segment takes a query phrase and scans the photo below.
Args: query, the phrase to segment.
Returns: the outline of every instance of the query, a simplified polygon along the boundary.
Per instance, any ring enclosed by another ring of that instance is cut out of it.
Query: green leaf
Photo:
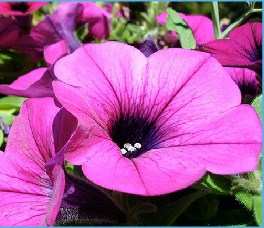
[[[16,115],[19,111],[22,103],[24,102],[26,98],[17,97],[13,96],[7,96],[0,99],[0,116],[4,122],[8,125],[11,125]]]
[[[0,53],[0,64],[4,64],[6,62],[4,61],[10,60],[13,58],[9,55],[7,54],[9,53]]]
[[[4,135],[2,130],[0,130],[0,147],[3,145],[4,141]]]
[[[74,165],[72,163],[65,161],[64,163],[64,167],[67,173],[74,175]]]
[[[254,217],[253,219],[251,215],[247,210],[243,209],[225,209],[227,210],[223,210],[219,211],[219,214],[213,218],[214,219],[210,221],[210,225],[215,226],[236,226],[234,227],[243,226],[255,226]],[[253,225],[252,223],[253,221]]]
[[[219,209],[219,201],[215,195],[209,195],[204,197],[203,196],[200,200],[199,198],[199,203],[201,208],[202,214],[205,221],[208,220],[209,220],[214,217],[217,213]]]
[[[262,226],[262,197],[260,196],[255,196],[254,199],[254,213],[256,221],[258,225]]]
[[[261,121],[262,121],[262,95],[261,95],[257,97],[253,100],[252,105],[255,109],[259,116]]]
[[[127,216],[128,224],[131,225],[138,225],[139,223],[139,216],[143,214],[145,214],[152,213],[157,211],[157,206],[153,204],[149,203],[145,203],[143,202],[131,208],[129,208],[129,211]]]
[[[24,101],[25,101],[26,98],[11,96],[7,96],[0,99],[0,109],[10,109],[15,108],[16,110],[20,110],[19,109]]]
[[[212,194],[205,196],[200,198],[190,205],[184,213],[187,216],[193,219],[198,220],[207,221],[213,218],[218,213],[219,209],[219,201],[217,196]]]
[[[234,175],[232,181],[232,191],[236,192],[236,189],[240,190],[242,187],[243,191],[245,191],[250,193],[253,195],[261,195],[262,193],[262,177],[261,160],[263,159],[260,159],[258,168],[254,171],[247,173],[242,174]]]
[[[172,30],[176,32],[179,37],[179,38],[182,48],[190,49],[194,49],[196,48],[196,44],[192,30],[189,27],[185,21],[181,18],[177,12],[170,8],[167,9],[168,15],[166,22],[166,27],[170,30]]]
[[[155,212],[157,210],[157,206],[153,205],[155,204],[147,203],[142,203],[140,204],[135,206],[129,209],[129,215],[132,216],[136,216],[140,214]]]
[[[10,109],[8,110],[0,110],[0,116],[3,121],[8,125],[11,125],[12,124],[15,117],[13,114],[16,110],[17,109]]]
[[[245,206],[248,210],[252,211],[253,209],[253,198],[254,196],[248,192],[244,191],[241,188],[241,190],[234,193],[235,196],[237,200]]]
[[[216,194],[230,194],[231,183],[232,182],[223,176],[220,176],[209,173],[207,173],[203,178],[202,180],[192,186],[193,187],[197,189],[209,191]]]
[[[151,218],[151,220],[148,225],[153,225],[157,226],[161,225],[163,226],[172,225],[181,214],[195,201],[201,197],[202,197],[208,194],[208,192],[200,191],[199,192],[195,192],[188,195],[175,201],[160,207],[157,211]]]

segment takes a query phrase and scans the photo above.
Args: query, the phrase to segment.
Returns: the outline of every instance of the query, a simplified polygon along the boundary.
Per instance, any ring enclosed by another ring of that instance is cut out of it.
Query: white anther
[[[124,156],[127,152],[127,150],[125,149],[121,149],[121,152]]]
[[[141,144],[139,143],[135,143],[134,146],[135,148],[140,149],[141,148]]]
[[[123,147],[126,149],[130,148],[132,145],[129,143],[125,143]]]
[[[136,151],[136,148],[132,146],[131,146],[126,149],[130,152],[132,152]]]

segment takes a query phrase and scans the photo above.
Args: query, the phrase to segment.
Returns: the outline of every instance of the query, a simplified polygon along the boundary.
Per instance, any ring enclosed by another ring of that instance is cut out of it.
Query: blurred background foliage
[[[167,2],[166,5],[173,8],[174,9],[178,12],[182,12],[188,14],[197,14],[204,15],[210,17],[211,15],[211,3],[209,2]],[[232,21],[234,20],[247,10],[248,6],[248,2],[241,2],[238,1],[234,2],[219,2],[219,8],[220,18],[227,18],[231,20]],[[132,13],[132,19],[139,19],[134,15],[139,15],[141,11],[146,11],[149,7],[150,2],[131,2],[129,3],[128,3]],[[256,4],[256,8],[262,8],[262,2],[257,2]],[[164,2],[159,2],[160,5],[164,4]],[[258,17],[262,15],[261,14],[259,15],[254,15]]]
[[[138,43],[142,43],[148,35],[152,35],[156,41],[167,31],[166,27],[159,25],[156,21],[156,17],[161,13],[166,11],[169,6],[178,12],[181,12],[187,14],[195,14],[204,15],[211,18],[211,2],[139,2],[130,2],[126,3],[122,2],[120,3],[114,3],[112,14],[113,15],[112,26],[112,30],[110,40],[116,40],[138,46]],[[245,2],[219,2],[219,12],[222,25],[234,22],[238,18],[249,9],[249,3]],[[253,13],[244,23],[251,21],[262,21],[262,13]],[[130,9],[130,14],[129,18],[123,18],[115,17],[117,12],[126,9]],[[257,2],[254,8],[262,8],[262,2]]]

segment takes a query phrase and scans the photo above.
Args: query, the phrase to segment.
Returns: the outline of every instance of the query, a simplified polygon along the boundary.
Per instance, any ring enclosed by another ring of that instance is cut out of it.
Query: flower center
[[[137,157],[151,149],[154,149],[157,145],[157,129],[154,123],[148,120],[148,118],[143,118],[138,115],[132,115],[134,116],[129,115],[122,115],[117,119],[112,121],[113,124],[110,128],[109,133],[113,141],[118,145],[123,156],[129,158],[133,158]]]
[[[121,152],[124,156],[129,157],[132,153],[138,151],[136,150],[141,148],[141,144],[139,143],[135,143],[133,147],[130,143],[125,143],[123,149],[122,147]]]
[[[249,53],[248,59],[253,62],[254,62],[258,61],[262,59],[262,45],[256,45],[256,47],[252,48],[252,51],[250,52]]]
[[[21,11],[23,13],[27,12],[27,11],[29,8],[28,4],[25,2],[18,2],[20,3],[15,2],[17,3],[12,3],[11,5],[11,9],[14,11]]]

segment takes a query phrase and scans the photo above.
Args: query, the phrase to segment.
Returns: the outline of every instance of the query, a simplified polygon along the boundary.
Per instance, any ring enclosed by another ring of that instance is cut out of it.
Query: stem
[[[247,12],[246,12],[243,14],[233,23],[224,31],[223,32],[221,36],[221,38],[223,38],[227,37],[227,36],[231,30],[232,30],[242,24],[245,20],[251,16],[251,14],[256,13],[261,13],[262,11],[262,9],[251,9]]]
[[[254,9],[253,8],[252,13],[262,13],[262,9]]]
[[[218,2],[217,1],[215,2],[211,2],[211,11],[214,28],[214,31],[215,39],[220,39],[221,37],[220,23],[219,16]]]

